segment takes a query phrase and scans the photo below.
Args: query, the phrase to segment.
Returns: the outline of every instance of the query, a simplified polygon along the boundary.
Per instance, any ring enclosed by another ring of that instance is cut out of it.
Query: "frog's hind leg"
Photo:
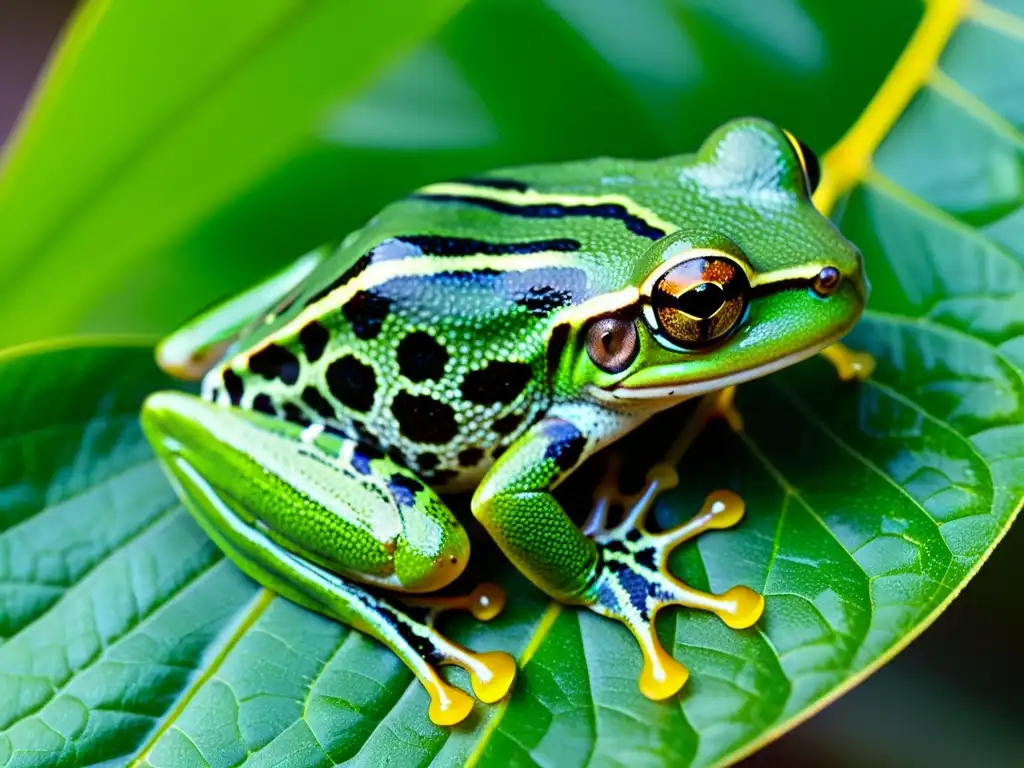
[[[875,367],[875,360],[869,353],[852,350],[843,344],[837,342],[825,347],[819,354],[831,364],[835,369],[838,377],[843,381],[857,380],[864,381],[871,377]]]
[[[639,683],[642,693],[649,698],[659,700],[672,695],[685,685],[689,671],[662,648],[655,631],[655,616],[664,607],[674,605],[713,612],[732,628],[740,629],[752,626],[760,617],[765,603],[762,597],[746,587],[736,586],[717,596],[691,588],[670,574],[667,567],[668,556],[679,545],[705,531],[733,527],[743,518],[743,501],[731,491],[717,491],[709,495],[699,513],[691,520],[676,528],[659,533],[650,533],[642,526],[658,493],[677,486],[678,479],[675,471],[669,464],[658,464],[648,473],[646,485],[636,496],[624,497],[618,491],[615,468],[597,489],[593,513],[583,529],[599,546],[601,561],[597,578],[589,590],[590,607],[596,612],[623,622],[635,636],[641,647],[644,663]],[[625,510],[624,518],[614,527],[607,527],[608,510],[619,505]]]
[[[473,706],[472,697],[443,680],[437,668],[444,665],[456,665],[468,671],[474,692],[485,703],[495,702],[508,693],[515,676],[515,661],[503,652],[476,653],[448,639],[433,626],[439,609],[401,610],[392,600],[353,583],[284,549],[257,527],[249,525],[203,489],[203,479],[186,471],[178,475],[178,485],[193,514],[217,545],[250,577],[291,601],[353,627],[379,641],[400,658],[425,688],[430,698],[428,713],[432,722],[444,726],[455,725],[467,717]],[[473,594],[464,598],[444,598],[449,603],[443,608],[465,608],[484,621],[492,618],[498,612],[486,609],[486,604],[505,603],[499,588],[492,585],[481,585]]]
[[[467,670],[476,696],[489,703],[504,697],[515,678],[515,661],[504,652],[476,653],[446,638],[433,624],[441,611],[462,608],[487,621],[505,604],[498,587],[483,584],[467,597],[411,598],[407,609],[381,593],[384,589],[407,593],[440,589],[459,576],[469,556],[469,541],[460,523],[434,492],[382,453],[325,430],[310,429],[258,413],[218,406],[183,393],[161,392],[150,395],[142,410],[142,425],[179,497],[208,535],[245,573],[280,596],[372,635],[400,657],[425,687],[430,697],[429,717],[438,725],[452,725],[466,718],[473,699],[441,678],[438,667],[453,664]]]
[[[326,246],[306,254],[290,265],[243,292],[200,312],[160,343],[156,352],[157,362],[161,368],[175,377],[185,380],[199,380],[223,355],[233,340],[255,321],[273,311],[275,302],[283,304],[327,255],[331,249]]]

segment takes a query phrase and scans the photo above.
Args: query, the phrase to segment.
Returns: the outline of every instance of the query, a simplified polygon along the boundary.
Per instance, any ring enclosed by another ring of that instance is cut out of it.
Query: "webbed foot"
[[[762,616],[764,598],[745,586],[735,586],[719,596],[688,587],[669,573],[667,563],[670,553],[679,545],[705,531],[733,527],[743,518],[744,504],[736,494],[722,489],[708,495],[700,512],[691,520],[673,529],[658,533],[647,532],[642,524],[658,493],[676,487],[678,478],[674,469],[666,464],[656,465],[648,474],[645,487],[635,496],[624,497],[618,491],[617,462],[596,491],[594,511],[582,529],[599,545],[601,560],[598,577],[588,591],[589,607],[599,614],[619,620],[627,626],[640,644],[644,662],[639,684],[642,693],[650,699],[659,700],[674,695],[685,683],[689,674],[686,668],[663,649],[656,634],[654,621],[662,607],[675,605],[713,612],[730,627],[740,629],[752,626]],[[619,504],[625,511],[624,519],[613,527],[606,527],[608,511]]]
[[[473,693],[484,703],[496,703],[508,693],[516,677],[516,663],[512,656],[501,651],[477,653],[447,639],[434,626],[436,618],[445,611],[459,609],[468,611],[479,621],[489,621],[500,613],[506,603],[503,590],[495,584],[481,583],[469,595],[459,596],[399,598],[410,609],[405,613],[392,609],[380,612],[387,616],[409,650],[400,654],[426,689],[431,699],[428,713],[432,722],[442,726],[455,725],[467,717],[473,706],[472,697],[443,680],[437,671],[437,667],[445,665],[459,666],[469,674]]]

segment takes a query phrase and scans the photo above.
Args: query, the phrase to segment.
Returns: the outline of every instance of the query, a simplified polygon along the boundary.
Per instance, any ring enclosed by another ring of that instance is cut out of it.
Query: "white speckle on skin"
[[[314,423],[304,428],[300,435],[300,439],[305,443],[310,444],[314,442],[324,431],[324,425],[318,423]]]

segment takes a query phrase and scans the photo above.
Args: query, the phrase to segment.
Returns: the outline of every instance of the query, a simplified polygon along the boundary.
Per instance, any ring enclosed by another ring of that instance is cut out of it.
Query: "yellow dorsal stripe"
[[[854,124],[840,140],[823,158],[821,183],[814,196],[815,205],[826,215],[832,211],[838,199],[863,179],[874,153],[914,96],[929,80],[942,52],[968,7],[968,0],[927,0],[925,13],[909,42],[877,92]]]
[[[520,206],[552,204],[569,206],[614,204],[622,206],[628,213],[654,228],[662,230],[666,235],[678,231],[678,226],[661,218],[657,213],[639,204],[630,197],[620,194],[594,195],[584,195],[540,192],[531,189],[523,190],[491,188],[453,182],[430,184],[416,191],[419,195],[446,195],[472,197]]]
[[[390,260],[371,265],[345,285],[340,287],[302,310],[298,315],[283,326],[231,360],[228,365],[242,362],[277,340],[292,338],[308,323],[343,306],[357,291],[370,289],[398,277],[427,276],[451,272],[471,272],[486,269],[507,273],[525,271],[538,268],[575,267],[579,266],[579,254],[560,251],[542,251],[537,253],[506,255],[481,254],[453,257],[422,255]]]

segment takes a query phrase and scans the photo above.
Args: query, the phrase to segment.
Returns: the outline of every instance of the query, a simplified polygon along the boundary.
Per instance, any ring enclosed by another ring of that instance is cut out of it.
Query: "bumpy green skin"
[[[813,206],[801,154],[783,131],[761,120],[740,120],[719,128],[695,154],[654,161],[595,160],[503,170],[462,182],[431,185],[388,207],[315,266],[273,283],[289,288],[269,310],[253,317],[252,294],[194,322],[164,345],[178,357],[191,348],[199,360],[227,330],[249,323],[202,381],[202,402],[164,395],[147,405],[143,421],[171,475],[203,477],[211,494],[241,518],[258,522],[274,544],[322,567],[366,582],[406,590],[444,583],[452,577],[451,554],[464,564],[464,534],[433,494],[423,488],[410,499],[394,489],[417,481],[441,490],[476,488],[472,511],[524,574],[557,599],[589,603],[602,560],[598,545],[572,524],[549,492],[590,455],[665,408],[809,356],[847,331],[863,309],[867,291],[859,253]],[[699,350],[681,348],[657,325],[648,296],[652,275],[697,247],[736,255],[752,286],[743,318],[727,336]],[[591,320],[611,313],[634,320],[640,350],[629,365],[613,374],[593,362],[584,341]],[[374,516],[433,528],[441,542],[408,544],[420,557],[403,577],[395,528],[375,523]],[[297,478],[326,463],[334,467],[330,490],[315,504]],[[842,284],[825,299],[810,287],[825,266],[839,270]],[[332,434],[333,444],[298,437],[308,424]],[[218,329],[204,341],[201,327]]]

